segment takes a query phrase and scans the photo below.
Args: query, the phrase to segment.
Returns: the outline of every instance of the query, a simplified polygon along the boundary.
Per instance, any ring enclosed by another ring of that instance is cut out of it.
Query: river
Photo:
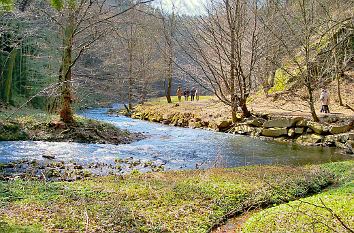
[[[214,167],[233,167],[260,164],[272,164],[301,165],[343,160],[348,158],[332,148],[312,147],[305,147],[297,145],[279,143],[250,138],[245,136],[222,133],[204,130],[174,127],[129,118],[122,116],[111,116],[106,113],[108,108],[88,109],[81,113],[82,116],[111,123],[121,128],[134,132],[140,132],[148,136],[147,138],[130,144],[119,145],[97,144],[85,144],[65,142],[4,141],[0,142],[0,162],[5,163],[18,160],[46,160],[41,156],[46,155],[54,156],[57,161],[69,161],[84,164],[95,162],[109,164],[113,164],[116,159],[134,158],[143,161],[153,161],[164,166],[165,170],[205,168]]]

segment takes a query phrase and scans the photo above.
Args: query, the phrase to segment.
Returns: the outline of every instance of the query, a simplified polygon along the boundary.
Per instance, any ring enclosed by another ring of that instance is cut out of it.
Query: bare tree
[[[153,0],[139,1],[133,4],[112,5],[104,0],[101,1],[81,0],[79,1],[54,1],[52,2],[55,12],[50,12],[45,10],[41,11],[50,18],[58,25],[63,42],[62,51],[62,58],[59,72],[59,76],[61,103],[60,117],[63,122],[70,123],[74,121],[73,116],[72,103],[73,99],[72,90],[72,69],[77,61],[84,52],[98,40],[105,36],[110,29],[109,25],[111,20],[141,4],[150,2]]]
[[[331,68],[328,64],[333,57],[329,56],[319,56],[327,47],[334,32],[338,26],[338,21],[334,20],[326,0],[295,0],[279,4],[276,0],[271,6],[277,8],[273,15],[277,18],[280,23],[275,23],[267,18],[262,18],[262,22],[266,28],[279,43],[279,47],[285,55],[282,60],[273,60],[272,62],[290,77],[306,87],[307,93],[307,100],[312,117],[314,121],[319,121],[314,105],[315,103],[314,90],[323,85],[324,81],[331,73]],[[333,48],[328,51],[325,52],[332,52]]]
[[[333,49],[331,54],[333,58],[334,76],[337,82],[337,93],[340,106],[344,106],[341,94],[341,80],[345,77],[345,72],[350,69],[350,64],[354,62],[354,50],[353,46],[354,34],[354,15],[353,19],[344,21],[342,25],[338,31],[337,31],[333,37]]]
[[[114,19],[111,23],[113,30],[111,34],[104,39],[104,43],[96,50],[97,54],[101,54],[102,58],[105,60],[103,69],[107,71],[109,76],[114,76],[115,79],[116,91],[120,97],[121,101],[129,103],[127,107],[130,111],[136,102],[143,102],[155,93],[152,87],[154,82],[163,79],[164,65],[163,56],[158,45],[164,36],[161,30],[161,20],[158,14],[152,9],[146,6],[139,6],[127,13],[124,18]],[[104,44],[111,44],[108,49]]]
[[[161,6],[160,15],[160,16],[162,20],[163,30],[163,36],[165,41],[165,45],[163,49],[164,50],[163,54],[164,54],[166,66],[167,66],[166,71],[166,77],[164,81],[165,95],[168,103],[172,103],[171,96],[171,92],[174,72],[175,52],[174,38],[176,31],[176,26],[177,28],[176,21],[175,5],[172,6],[172,11],[169,13],[164,13]]]
[[[232,117],[233,122],[237,121],[236,115],[238,107],[240,107],[244,117],[249,117],[251,114],[247,107],[247,99],[257,85],[256,74],[259,64],[261,56],[260,49],[258,16],[259,10],[258,1],[254,0],[229,0],[215,1],[211,0],[206,7],[206,14],[190,21],[190,25],[182,32],[189,40],[180,43],[185,53],[185,57],[190,60],[194,67],[194,72],[188,71],[189,75],[201,85],[211,91],[225,104],[231,107]]]

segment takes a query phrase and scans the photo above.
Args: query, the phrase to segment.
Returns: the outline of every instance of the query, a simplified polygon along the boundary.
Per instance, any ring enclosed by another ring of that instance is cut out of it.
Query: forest
[[[205,232],[220,233],[243,232],[354,232],[353,210],[354,98],[354,0],[0,0],[0,232]]]

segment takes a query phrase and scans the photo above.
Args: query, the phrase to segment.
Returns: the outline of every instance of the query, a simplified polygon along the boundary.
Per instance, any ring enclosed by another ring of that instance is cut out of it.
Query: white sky
[[[167,11],[171,11],[174,5],[175,11],[181,14],[186,14],[191,15],[200,14],[203,8],[203,4],[205,3],[205,0],[156,0],[154,4],[160,7],[162,6],[163,9]]]

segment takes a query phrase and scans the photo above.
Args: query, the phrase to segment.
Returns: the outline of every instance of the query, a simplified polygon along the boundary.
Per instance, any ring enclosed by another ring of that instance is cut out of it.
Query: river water
[[[129,118],[122,116],[111,116],[106,114],[108,108],[101,108],[97,109],[91,109],[81,113],[82,116],[111,123],[123,129],[146,134],[147,138],[130,144],[120,145],[94,144],[85,144],[66,142],[46,142],[18,141],[14,142],[4,141],[0,142],[0,163],[4,163],[19,160],[44,160],[43,155],[52,155],[59,161],[68,161],[85,164],[95,162],[113,164],[116,159],[134,158],[143,161],[153,161],[164,165],[165,170],[176,169],[187,169],[217,167],[232,167],[259,164],[276,164],[299,165],[343,160],[348,158],[332,148],[306,147],[259,140],[244,136],[221,133],[204,130],[173,127]]]

